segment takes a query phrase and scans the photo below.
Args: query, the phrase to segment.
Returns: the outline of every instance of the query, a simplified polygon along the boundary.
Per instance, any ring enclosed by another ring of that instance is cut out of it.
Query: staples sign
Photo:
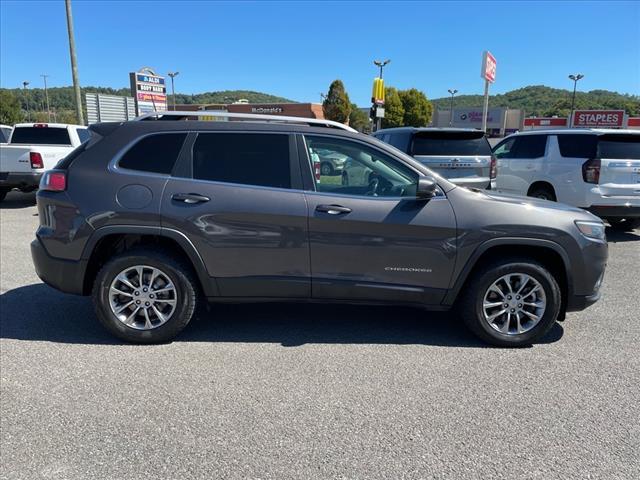
[[[483,54],[481,77],[487,80],[488,82],[493,83],[495,82],[497,65],[497,62],[495,58],[489,51],[485,51]]]
[[[624,110],[578,110],[574,112],[573,126],[578,127],[622,127],[624,123]]]

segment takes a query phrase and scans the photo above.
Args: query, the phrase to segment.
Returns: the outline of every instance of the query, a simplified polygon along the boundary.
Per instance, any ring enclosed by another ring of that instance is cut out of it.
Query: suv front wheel
[[[100,270],[96,278],[92,294],[97,317],[104,327],[120,339],[136,343],[160,343],[168,341],[175,337],[190,321],[196,306],[197,298],[197,286],[188,267],[175,258],[159,250],[143,248],[139,248],[112,257]]]
[[[499,346],[519,346],[530,345],[544,336],[555,323],[561,308],[561,293],[558,283],[552,275],[543,265],[528,259],[512,259],[492,263],[478,270],[465,286],[459,306],[460,314],[468,328],[486,342]]]

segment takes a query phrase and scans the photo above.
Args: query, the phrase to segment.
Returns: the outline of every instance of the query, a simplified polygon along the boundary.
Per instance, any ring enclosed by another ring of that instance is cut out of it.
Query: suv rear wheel
[[[490,264],[480,269],[467,283],[459,305],[460,314],[468,328],[484,341],[499,346],[509,346],[513,347],[529,345],[544,336],[556,321],[561,307],[561,292],[556,280],[544,266],[532,260],[526,259],[510,259]]]
[[[92,294],[97,317],[104,327],[120,339],[136,343],[159,343],[168,341],[175,337],[190,321],[196,306],[197,298],[197,285],[188,266],[162,251],[154,249],[139,248],[113,257],[100,270],[95,281]]]
[[[550,201],[558,201],[552,187],[548,186],[541,185],[533,188],[528,194],[529,197],[532,197]]]

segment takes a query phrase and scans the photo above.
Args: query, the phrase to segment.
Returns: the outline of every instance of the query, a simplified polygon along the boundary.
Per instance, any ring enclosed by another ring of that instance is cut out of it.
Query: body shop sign
[[[139,115],[150,112],[167,110],[167,102],[165,78],[156,74],[152,69],[146,67],[136,72],[130,72],[130,78],[132,95],[136,100],[137,114]]]
[[[574,112],[574,116],[572,124],[576,127],[622,127],[624,123],[624,110],[578,110]]]

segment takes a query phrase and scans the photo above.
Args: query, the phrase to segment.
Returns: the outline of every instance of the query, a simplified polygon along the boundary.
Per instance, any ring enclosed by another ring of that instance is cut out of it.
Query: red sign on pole
[[[624,110],[575,110],[572,125],[575,127],[622,127],[624,124]]]
[[[497,65],[497,61],[489,51],[484,51],[483,56],[482,66],[481,73],[481,77],[491,83],[495,83]]]

